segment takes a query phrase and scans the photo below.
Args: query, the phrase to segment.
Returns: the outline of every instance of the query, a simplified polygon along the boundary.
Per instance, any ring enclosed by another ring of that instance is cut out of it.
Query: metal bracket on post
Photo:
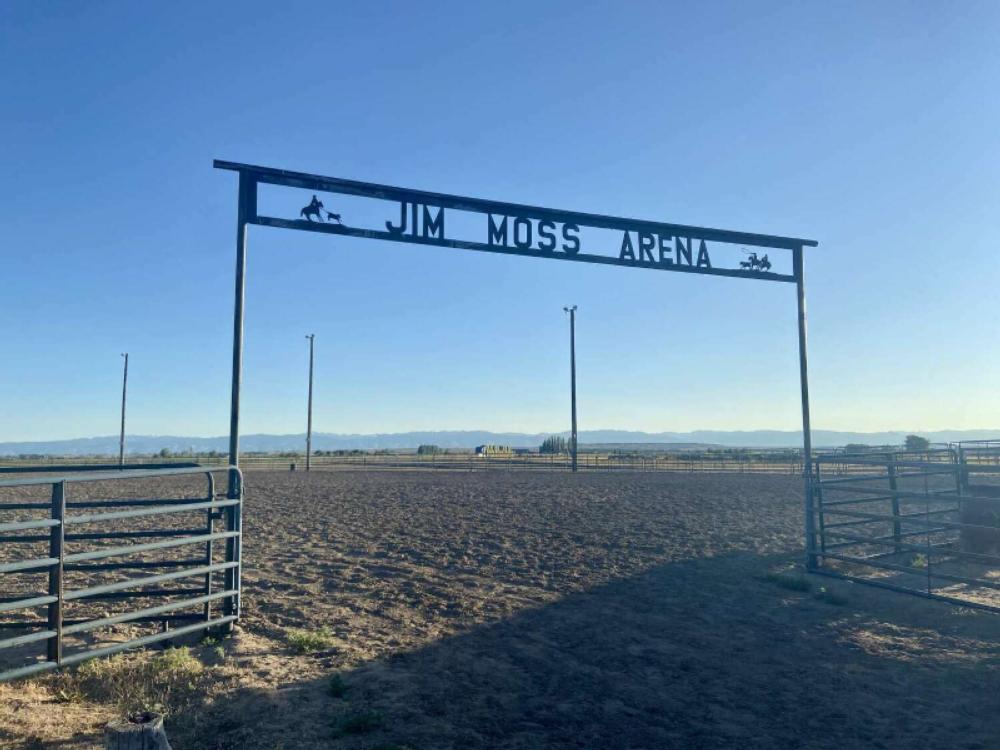
[[[48,594],[57,598],[48,605],[47,628],[56,634],[47,641],[47,660],[58,664],[62,663],[63,615],[63,589],[64,547],[64,524],[66,504],[64,482],[57,482],[52,484],[51,503],[51,519],[57,522],[50,530],[49,557],[58,560],[49,567]]]

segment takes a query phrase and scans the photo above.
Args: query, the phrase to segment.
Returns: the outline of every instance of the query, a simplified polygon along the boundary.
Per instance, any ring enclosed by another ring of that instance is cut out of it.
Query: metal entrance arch
[[[815,513],[810,478],[813,472],[808,381],[806,315],[803,250],[818,244],[812,240],[649,221],[488,200],[308,174],[215,159],[214,168],[235,171],[239,174],[230,440],[230,464],[238,467],[240,404],[242,375],[247,229],[250,224],[407,243],[578,262],[791,283],[796,285],[798,338],[804,457],[806,569],[816,569]],[[269,216],[259,212],[258,186],[262,184],[399,203],[381,228],[354,227],[342,222],[342,214],[331,211],[313,194],[312,201],[293,218]],[[760,248],[791,253],[791,273],[776,272],[766,253],[760,258],[755,250],[734,267],[719,267],[711,262],[712,245]],[[477,214],[485,218],[485,238],[465,239],[446,236],[446,211]],[[622,233],[618,255],[584,251],[581,228]]]

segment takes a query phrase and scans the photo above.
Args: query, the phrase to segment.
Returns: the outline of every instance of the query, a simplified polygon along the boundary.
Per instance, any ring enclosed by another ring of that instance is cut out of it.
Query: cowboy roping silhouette
[[[751,271],[769,271],[772,267],[767,254],[759,258],[756,252],[750,252],[747,261],[741,261],[739,265],[741,269]]]
[[[322,214],[324,209],[324,205],[317,197],[314,193],[309,204],[300,210],[300,217],[308,221],[312,221],[311,217],[315,216],[317,221],[323,221]],[[327,221],[335,221],[342,224],[340,214],[326,211],[327,217]]]
[[[315,216],[317,220],[323,220],[320,211],[324,207],[322,202],[318,200],[317,196],[314,194],[310,203],[300,211],[300,217],[312,221],[310,217]]]

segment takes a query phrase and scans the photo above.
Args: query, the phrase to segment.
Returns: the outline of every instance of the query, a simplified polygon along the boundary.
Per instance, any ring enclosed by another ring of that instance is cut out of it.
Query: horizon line
[[[535,436],[569,434],[569,429],[539,431],[483,429],[409,429],[390,432],[341,432],[313,431],[313,436],[360,437],[376,437],[409,435],[422,433],[461,434],[481,433]],[[784,429],[770,428],[734,429],[704,428],[689,430],[660,430],[656,431],[622,428],[592,428],[578,431],[580,433],[609,432],[632,433],[655,436],[664,434],[687,435],[702,433],[731,433],[744,434],[767,433],[802,434],[802,428]],[[1000,428],[992,427],[960,428],[889,428],[869,430],[843,429],[813,427],[811,433],[825,432],[873,435],[884,433],[899,433],[912,434],[950,432],[957,433],[980,432],[995,432],[1000,439]],[[88,440],[119,439],[119,434],[110,434],[69,437],[16,439],[0,439],[0,443],[32,443],[65,442]],[[200,435],[162,433],[126,433],[126,439],[166,438],[204,440],[228,440],[228,434]],[[281,438],[305,436],[306,431],[281,433],[277,432],[254,432],[241,435],[241,439],[253,437],[266,437]]]

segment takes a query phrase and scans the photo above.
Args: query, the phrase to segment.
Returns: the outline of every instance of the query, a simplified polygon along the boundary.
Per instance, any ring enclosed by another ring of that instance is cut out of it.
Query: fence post
[[[209,507],[206,511],[206,534],[211,535],[214,531],[214,523],[216,510]],[[215,499],[215,484],[214,475],[208,471],[207,476],[208,488],[207,486],[208,501],[212,503]],[[213,558],[213,542],[210,538],[206,543],[205,556],[205,566],[211,566]],[[204,584],[204,591],[205,595],[211,595],[212,591],[212,572],[205,573]],[[204,603],[203,611],[203,615],[206,622],[211,619],[211,600]]]
[[[240,503],[225,508],[226,532],[237,532],[238,535],[226,538],[225,561],[238,563],[233,567],[225,570],[225,585],[227,591],[236,591],[236,594],[225,597],[223,611],[225,616],[234,616],[239,618],[241,606],[241,594],[240,590],[241,580],[240,572],[241,558],[241,534],[242,518],[243,480],[239,470],[234,467],[229,471],[229,499],[239,499]],[[231,633],[234,627],[233,621],[225,624],[223,630],[227,633]]]
[[[57,482],[52,484],[51,503],[51,518],[58,523],[50,528],[49,557],[57,559],[58,562],[50,566],[48,580],[48,595],[56,597],[56,600],[48,605],[47,628],[57,633],[47,641],[47,658],[49,662],[62,663],[62,627],[64,543],[65,493],[65,482]]]
[[[894,519],[893,526],[894,552],[899,553],[901,550],[901,528],[899,499],[897,494],[898,490],[897,472],[895,461],[895,456],[890,456],[887,461],[887,471],[890,491],[892,495],[891,506]]]

